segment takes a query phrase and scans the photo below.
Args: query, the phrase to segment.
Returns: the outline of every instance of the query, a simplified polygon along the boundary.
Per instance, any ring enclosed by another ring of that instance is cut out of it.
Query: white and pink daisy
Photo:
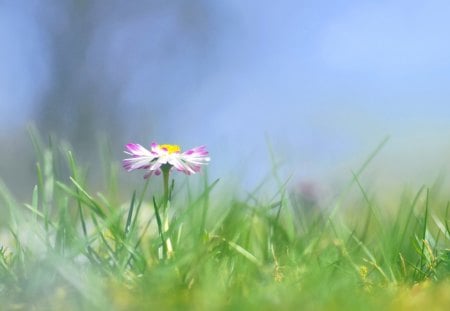
[[[150,151],[139,144],[130,143],[125,146],[127,150],[124,152],[132,157],[124,159],[122,163],[124,168],[128,171],[139,169],[143,169],[148,171],[143,178],[147,178],[153,174],[159,175],[162,168],[173,168],[188,175],[198,173],[203,165],[207,164],[210,160],[205,146],[201,146],[190,149],[182,153],[180,147],[177,145],[170,145],[166,144],[160,145],[152,142]]]

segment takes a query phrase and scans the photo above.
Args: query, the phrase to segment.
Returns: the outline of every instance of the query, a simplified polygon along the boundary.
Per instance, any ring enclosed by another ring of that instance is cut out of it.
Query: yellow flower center
[[[164,144],[159,146],[162,149],[167,150],[168,154],[176,153],[180,152],[181,148],[177,145]]]

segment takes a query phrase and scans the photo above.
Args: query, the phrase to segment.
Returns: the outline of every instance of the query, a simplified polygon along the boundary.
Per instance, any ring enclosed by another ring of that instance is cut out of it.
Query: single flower
[[[207,164],[210,160],[205,146],[201,146],[190,149],[182,153],[180,147],[177,145],[170,145],[166,144],[160,145],[152,142],[150,151],[139,144],[131,143],[124,146],[127,150],[124,152],[132,157],[123,160],[123,167],[128,171],[139,169],[143,169],[148,171],[143,178],[147,178],[153,174],[159,175],[163,168],[175,169],[188,175],[198,173],[203,165]]]

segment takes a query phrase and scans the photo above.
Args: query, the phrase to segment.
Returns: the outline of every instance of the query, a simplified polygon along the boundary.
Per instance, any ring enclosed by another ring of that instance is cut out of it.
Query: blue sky
[[[231,147],[235,141],[245,140],[244,154],[252,154],[250,162],[265,152],[263,132],[269,135],[281,152],[280,157],[298,164],[296,172],[305,178],[327,175],[331,171],[339,173],[355,168],[387,134],[392,138],[385,151],[390,157],[384,158],[385,171],[397,172],[411,179],[420,164],[425,168],[444,165],[450,148],[445,136],[450,131],[450,90],[449,86],[450,44],[448,39],[450,4],[444,1],[395,1],[346,1],[341,7],[330,1],[311,1],[300,6],[298,1],[285,1],[274,7],[264,1],[258,6],[253,2],[235,1],[238,22],[224,43],[225,65],[205,88],[204,99],[193,98],[193,102],[204,102],[206,110],[212,92],[218,89],[217,99],[220,113],[213,114],[210,126],[218,126],[225,142]],[[231,86],[225,89],[218,86]]]
[[[405,179],[427,170],[430,165],[444,166],[450,150],[446,137],[450,130],[450,41],[448,37],[450,29],[450,1],[240,1],[234,0],[217,4],[216,10],[221,13],[221,26],[214,44],[206,73],[200,77],[198,83],[163,114],[168,121],[157,122],[157,132],[163,141],[181,141],[186,145],[206,143],[222,164],[214,173],[220,175],[234,167],[245,168],[251,181],[260,178],[268,169],[268,154],[266,138],[270,139],[280,159],[284,159],[300,178],[322,179],[331,174],[349,173],[388,134],[392,138],[377,166],[381,171],[405,173]],[[34,11],[39,6],[9,1],[0,3],[0,120],[4,127],[11,126],[16,129],[33,118],[31,111],[36,99],[48,81],[48,55],[44,42],[45,34],[39,31],[40,21],[35,18]],[[143,19],[110,35],[117,40],[99,49],[112,77],[126,66],[142,68],[131,73],[122,102],[137,109],[151,95],[152,89],[147,87],[151,64],[134,64],[131,60],[117,65],[116,56],[123,52],[120,48],[121,34],[146,25],[147,21]],[[181,79],[190,79],[183,76],[184,67],[179,67]],[[190,63],[182,62],[188,68]]]
[[[46,55],[41,34],[38,29],[34,15],[32,2],[27,5],[22,1],[8,1],[0,3],[0,115],[0,121],[3,128],[10,126],[17,128],[21,126],[31,118],[31,109],[41,89],[45,84],[47,72],[46,67]]]

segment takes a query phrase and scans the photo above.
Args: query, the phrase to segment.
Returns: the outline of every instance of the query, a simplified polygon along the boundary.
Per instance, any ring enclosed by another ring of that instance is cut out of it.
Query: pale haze
[[[90,35],[80,61],[73,65],[81,77],[101,76],[102,86],[97,87],[90,106],[102,101],[104,108],[92,110],[100,132],[108,132],[116,125],[119,129],[112,139],[117,158],[122,158],[121,147],[129,141],[147,144],[154,140],[190,147],[201,144],[207,145],[211,153],[210,173],[214,178],[241,175],[240,181],[250,189],[271,170],[270,150],[282,164],[281,172],[286,177],[292,173],[294,180],[310,180],[324,183],[330,180],[348,178],[385,137],[391,137],[367,173],[382,179],[377,183],[432,183],[439,173],[448,169],[450,121],[450,2],[446,1],[240,1],[192,1],[192,7],[182,1],[175,1],[166,8],[157,1],[139,1],[142,8],[130,9],[121,15],[121,4],[115,0],[106,14],[102,5],[96,6],[95,16],[105,16],[106,22],[83,25],[83,20],[74,23]],[[11,135],[25,135],[24,126],[36,120],[37,108],[52,85],[54,71],[48,29],[66,29],[66,17],[54,1],[1,1],[0,6],[0,106],[1,138],[6,142]],[[102,113],[109,108],[118,110],[120,118],[114,121]],[[10,164],[0,165],[0,176],[11,174]],[[79,78],[80,87],[73,90],[87,90],[89,85]],[[73,102],[69,105],[77,105],[76,97],[67,91]],[[5,152],[21,152],[10,145]],[[63,117],[70,120],[71,112]],[[162,45],[163,52],[155,53]]]

